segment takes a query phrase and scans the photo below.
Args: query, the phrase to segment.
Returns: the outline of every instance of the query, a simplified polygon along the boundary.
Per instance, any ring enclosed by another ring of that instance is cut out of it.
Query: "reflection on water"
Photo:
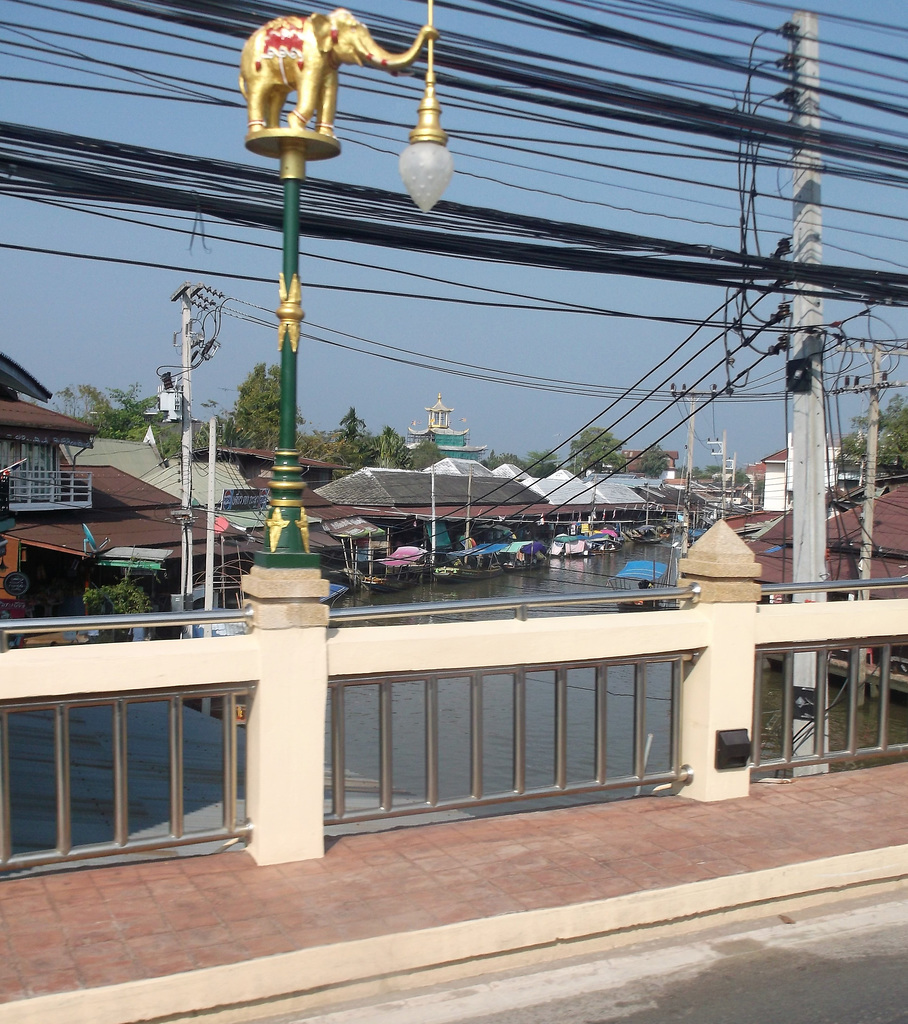
[[[885,745],[891,747],[908,744],[908,674],[902,673],[893,660],[888,700],[882,701],[879,683],[879,669],[884,651],[878,647],[864,649],[868,667],[865,681],[857,685],[853,699],[848,687],[848,651],[820,651],[818,657],[825,660],[827,693],[824,712],[820,718],[825,724],[825,751],[831,755],[846,754],[851,748],[870,750]],[[777,656],[761,658],[761,761],[765,762],[784,757],[786,738],[801,756],[814,756],[816,732],[811,714],[800,719],[792,709],[789,736],[785,736],[783,657],[781,653]],[[832,763],[829,770],[838,771],[871,766],[882,761],[890,764],[894,757],[843,759]],[[853,701],[854,712],[854,737],[849,736],[849,716]]]
[[[557,784],[557,682],[555,670],[527,671],[525,675],[489,671],[477,686],[475,711],[471,703],[471,677],[453,674],[437,681],[437,719],[438,800],[442,802],[511,794],[518,788],[520,778],[515,778],[515,723],[525,717],[525,771],[522,790],[550,789]],[[391,685],[391,777],[395,808],[427,801],[427,681],[418,678],[398,681]],[[377,782],[380,772],[379,686],[375,684],[345,686],[345,760],[349,800],[357,810],[379,807]],[[595,783],[597,773],[597,730],[595,668],[580,665],[566,670],[564,734],[565,782],[568,787]],[[633,776],[635,769],[636,682],[633,665],[610,665],[605,679],[604,760],[607,781]],[[650,773],[670,772],[672,665],[666,662],[647,665],[642,703],[645,770]],[[473,792],[472,767],[474,728],[480,736],[480,784]],[[325,741],[330,742],[331,729],[329,720]]]
[[[487,598],[581,594],[607,588],[609,578],[615,575],[630,561],[650,560],[669,564],[672,554],[671,544],[641,545],[628,543],[620,551],[597,554],[588,558],[556,558],[536,569],[509,571],[490,579],[458,583],[442,580],[426,579],[414,587],[392,594],[378,594],[365,589],[352,590],[335,603],[336,608],[473,600]],[[555,609],[545,610],[546,615],[578,614],[578,609]],[[437,621],[454,621],[460,616],[444,615]],[[615,606],[598,606],[597,611],[614,610]],[[483,618],[482,614],[470,613],[470,618]],[[434,621],[429,617],[421,617],[419,621]],[[406,623],[408,619],[396,619],[400,623]],[[502,613],[486,613],[490,617]]]

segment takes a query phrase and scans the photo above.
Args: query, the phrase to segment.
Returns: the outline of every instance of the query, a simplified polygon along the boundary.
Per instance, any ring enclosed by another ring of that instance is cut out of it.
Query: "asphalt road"
[[[678,1021],[714,1024],[892,1024],[908,1022],[908,894],[880,902],[852,903],[769,917],[757,922],[723,927],[685,937],[643,944],[601,955],[523,971],[489,975],[455,985],[405,994],[398,999],[363,1003],[328,1012],[258,1018],[271,1024],[607,1024],[671,1024]]]

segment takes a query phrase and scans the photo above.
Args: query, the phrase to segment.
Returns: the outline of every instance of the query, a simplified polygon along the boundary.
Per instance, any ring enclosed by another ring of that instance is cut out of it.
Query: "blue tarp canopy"
[[[633,579],[657,582],[665,576],[667,569],[666,564],[658,562],[642,560],[628,562],[615,576],[620,579]]]

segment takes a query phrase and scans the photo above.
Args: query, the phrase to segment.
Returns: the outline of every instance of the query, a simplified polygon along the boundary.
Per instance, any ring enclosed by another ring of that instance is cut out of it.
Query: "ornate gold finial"
[[[303,549],[305,553],[310,553],[309,538],[309,530],[308,519],[304,508],[300,508],[300,516],[297,522],[300,532]]]
[[[301,304],[301,285],[298,275],[294,274],[288,291],[283,272],[279,280],[279,292],[281,303],[276,311],[279,322],[279,335],[278,350],[282,351],[285,335],[289,338],[292,351],[297,352],[300,335],[300,324],[304,317],[304,313]]]
[[[281,534],[284,528],[288,525],[290,521],[283,518],[277,507],[272,507],[271,513],[269,517],[265,522],[269,532],[269,547],[272,552],[277,550]]]

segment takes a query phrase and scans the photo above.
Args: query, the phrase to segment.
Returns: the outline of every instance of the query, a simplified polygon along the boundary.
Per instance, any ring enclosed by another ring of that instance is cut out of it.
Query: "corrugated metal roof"
[[[448,474],[433,475],[417,471],[381,469],[361,470],[319,488],[317,492],[330,501],[354,505],[361,508],[366,505],[381,507],[394,506],[401,507],[430,505],[433,497],[433,478],[435,503],[449,505],[493,502],[497,505],[521,505],[537,503],[540,496],[519,483],[494,477],[472,477]]]
[[[32,430],[47,431],[85,440],[88,444],[97,429],[93,426],[44,407],[20,400],[0,399],[0,427],[16,427]]]

